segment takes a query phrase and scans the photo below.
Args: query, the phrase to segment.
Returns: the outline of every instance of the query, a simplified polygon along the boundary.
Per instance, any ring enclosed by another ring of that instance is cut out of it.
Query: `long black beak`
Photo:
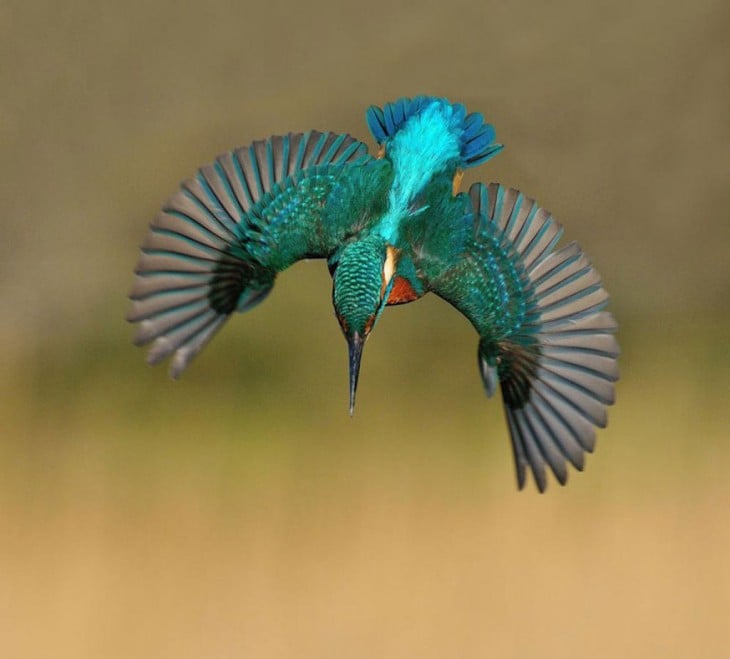
[[[355,332],[352,336],[347,338],[349,349],[349,368],[350,390],[350,415],[352,416],[354,412],[355,400],[362,353],[365,340],[359,333]]]

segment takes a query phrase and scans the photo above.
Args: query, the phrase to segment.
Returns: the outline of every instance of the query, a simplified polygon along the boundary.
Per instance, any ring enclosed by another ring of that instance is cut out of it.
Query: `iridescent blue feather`
[[[446,99],[428,96],[417,96],[412,99],[402,98],[394,102],[385,104],[382,109],[377,106],[371,106],[366,113],[367,124],[373,136],[379,144],[387,143],[399,132],[408,120],[421,114],[431,105],[436,104],[451,110],[451,116],[459,143],[460,160],[459,167],[465,169],[479,165],[493,157],[502,150],[503,146],[494,142],[496,135],[494,128],[485,122],[481,113],[467,113],[466,108],[460,103],[452,104]]]

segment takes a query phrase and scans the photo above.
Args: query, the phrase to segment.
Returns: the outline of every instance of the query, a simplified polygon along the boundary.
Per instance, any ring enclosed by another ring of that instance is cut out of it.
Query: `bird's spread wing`
[[[415,140],[429,151],[440,150],[440,146],[435,139],[439,134],[439,128],[444,120],[449,136],[453,138],[458,168],[464,169],[482,164],[502,151],[502,145],[494,143],[495,131],[492,125],[485,123],[481,113],[467,113],[466,108],[460,103],[451,103],[446,99],[427,96],[417,96],[413,98],[402,98],[394,102],[386,103],[383,107],[371,106],[366,113],[367,124],[373,136],[380,145],[388,144],[409,125],[414,126]],[[418,126],[418,119],[422,120]]]
[[[314,132],[276,136],[220,155],[213,164],[203,167],[168,200],[151,225],[136,270],[136,280],[130,296],[133,304],[127,319],[140,325],[134,340],[138,346],[153,342],[147,360],[154,364],[173,354],[170,372],[176,378],[234,311],[245,311],[264,298],[273,285],[275,274],[303,257],[325,257],[333,250],[338,228],[325,225],[324,216],[327,197],[345,170],[369,159],[366,146],[348,135]]]
[[[585,452],[593,451],[596,427],[606,426],[606,406],[613,404],[619,349],[614,334],[617,325],[610,313],[603,311],[608,299],[598,274],[575,242],[556,250],[562,229],[549,213],[517,191],[497,184],[474,184],[469,193],[473,213],[467,217],[468,237],[458,258],[431,283],[431,289],[463,312],[476,327],[481,337],[478,354],[480,369],[487,394],[492,395],[499,381],[512,442],[519,486],[523,487],[528,466],[541,492],[546,487],[546,464],[562,484],[567,480],[566,461],[581,471]]]

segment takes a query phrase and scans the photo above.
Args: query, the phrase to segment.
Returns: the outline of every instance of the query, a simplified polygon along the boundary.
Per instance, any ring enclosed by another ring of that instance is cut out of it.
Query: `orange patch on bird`
[[[400,251],[389,244],[386,249],[386,257],[383,266],[382,278],[381,297],[383,296],[387,287],[395,272]]]
[[[407,303],[415,300],[419,298],[419,296],[406,278],[400,276],[396,276],[394,283],[387,301],[387,305],[391,305]]]
[[[452,192],[455,197],[459,193],[460,186],[464,174],[463,170],[457,169],[454,176],[452,183]]]

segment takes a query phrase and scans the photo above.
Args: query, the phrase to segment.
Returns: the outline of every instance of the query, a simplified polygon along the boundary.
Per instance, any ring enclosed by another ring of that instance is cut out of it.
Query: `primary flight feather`
[[[177,378],[233,312],[247,311],[267,296],[278,273],[302,258],[326,258],[333,281],[333,307],[349,346],[350,406],[353,410],[363,345],[386,306],[411,302],[432,291],[466,315],[479,334],[478,362],[483,384],[489,397],[500,387],[512,442],[519,488],[524,486],[528,468],[541,492],[546,488],[546,466],[564,485],[568,463],[582,471],[585,453],[594,450],[595,428],[607,425],[606,406],[613,404],[619,348],[614,335],[617,323],[604,308],[609,300],[596,271],[575,242],[556,249],[563,230],[550,214],[516,190],[494,183],[473,185],[467,194],[457,191],[463,170],[485,162],[503,149],[481,115],[442,98],[421,96],[369,108],[366,121],[380,147],[377,157],[368,154],[367,146],[348,135],[314,131],[273,137],[224,154],[183,183],[154,219],[137,266],[129,320],[138,324],[135,344],[152,344],[147,361],[153,365],[171,356],[170,375]]]

